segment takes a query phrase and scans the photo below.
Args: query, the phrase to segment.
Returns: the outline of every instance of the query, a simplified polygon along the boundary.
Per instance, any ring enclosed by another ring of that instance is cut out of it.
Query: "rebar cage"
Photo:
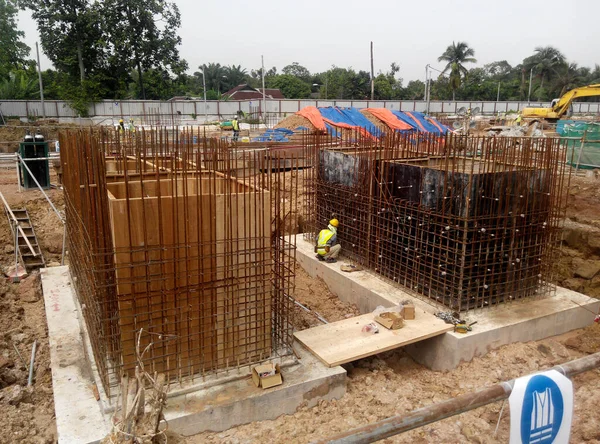
[[[232,148],[226,141],[205,138],[190,128],[179,129],[158,129],[121,134],[111,129],[69,131],[60,134],[61,154],[71,269],[103,387],[109,396],[122,375],[135,369],[138,354],[146,349],[141,365],[149,372],[164,372],[170,380],[188,380],[291,354],[295,247],[292,224],[285,222],[296,208],[298,197],[298,177],[295,173],[303,159],[294,153],[272,157],[263,149]]]
[[[309,145],[309,156],[314,166],[307,184],[311,191],[306,207],[306,241],[314,242],[316,234],[335,216],[340,222],[338,233],[343,255],[432,302],[438,303],[454,311],[464,311],[492,306],[513,300],[550,295],[556,288],[552,284],[553,266],[560,242],[560,224],[564,217],[570,171],[566,162],[566,147],[559,138],[532,138],[468,137],[451,134],[441,138],[420,134],[404,134],[396,133],[377,139],[356,134],[334,147],[327,135],[314,135]]]

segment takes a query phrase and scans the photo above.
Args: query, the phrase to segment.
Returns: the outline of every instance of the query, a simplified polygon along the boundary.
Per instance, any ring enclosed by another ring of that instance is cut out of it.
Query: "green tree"
[[[402,94],[401,98],[411,100],[423,100],[425,92],[425,83],[420,80],[413,80],[408,82],[407,86],[402,90]]]
[[[219,63],[210,63],[207,65],[203,65],[198,68],[203,70],[205,77],[205,82],[207,90],[219,91],[219,93],[224,92],[224,86],[226,86],[226,68]]]
[[[15,3],[11,0],[0,0],[0,34],[2,37],[0,40],[0,79],[7,79],[9,72],[18,69],[23,69],[26,64],[26,58],[30,52],[30,48],[20,40],[25,36],[24,32],[18,29],[17,24],[17,16],[18,10]]]
[[[565,64],[566,57],[557,49],[548,45],[547,47],[536,47],[534,55],[529,57],[524,60],[524,66],[527,71],[533,70],[536,77],[540,79],[540,83],[537,89],[538,100],[542,101],[542,98],[548,98],[547,92],[544,88],[544,81],[550,81],[555,77],[558,69]]]
[[[309,98],[311,91],[311,85],[292,75],[288,74],[283,74],[268,78],[266,82],[266,87],[273,88],[279,88],[284,96],[285,97],[291,99],[296,99]]]
[[[179,10],[176,4],[165,0],[107,0],[102,2],[103,16],[103,27],[107,33],[105,37],[110,43],[112,51],[111,66],[120,67],[120,71],[127,69],[136,70],[141,98],[146,99],[144,80],[144,72],[150,70],[154,73],[172,72],[176,75],[183,73],[187,68],[187,63],[179,57],[178,45],[182,42],[177,32],[181,24],[181,18]],[[164,78],[163,73],[158,78]]]
[[[447,63],[442,73],[443,74],[449,72],[449,80],[452,90],[452,96],[454,101],[456,91],[461,85],[463,78],[467,76],[468,71],[464,66],[465,63],[474,63],[477,61],[474,57],[475,53],[474,49],[470,48],[466,42],[453,42],[438,59],[438,61]]]
[[[290,65],[285,66],[282,70],[282,73],[285,74],[292,75],[310,84],[311,79],[311,75],[308,69],[301,65],[297,62],[294,62]]]
[[[223,93],[237,86],[248,82],[246,80],[248,76],[247,71],[239,65],[232,65],[224,68],[224,79]]]
[[[21,0],[21,6],[30,9],[33,17],[37,24],[43,50],[56,68],[78,78],[82,84],[87,76],[104,66],[106,61],[104,49],[104,33],[100,24],[101,13],[99,5],[87,0]]]
[[[585,77],[585,70],[583,74],[577,63],[572,63],[566,64],[566,63],[557,70],[557,75],[553,87],[553,95],[556,97],[560,97],[568,91],[582,84],[582,73]]]
[[[39,98],[39,86],[37,74],[34,70],[27,71],[23,70],[17,70],[9,73],[6,79],[2,80],[0,83],[0,99],[7,100],[24,100]]]

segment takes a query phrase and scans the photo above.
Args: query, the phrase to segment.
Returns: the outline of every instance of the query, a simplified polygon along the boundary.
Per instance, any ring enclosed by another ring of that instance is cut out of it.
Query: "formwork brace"
[[[480,390],[462,395],[444,402],[418,409],[406,415],[398,415],[327,438],[316,442],[316,444],[348,444],[369,443],[377,441],[445,419],[498,401],[506,399],[511,395],[516,379],[511,379]],[[555,370],[567,377],[571,377],[593,369],[600,368],[600,352],[553,367],[549,370]]]

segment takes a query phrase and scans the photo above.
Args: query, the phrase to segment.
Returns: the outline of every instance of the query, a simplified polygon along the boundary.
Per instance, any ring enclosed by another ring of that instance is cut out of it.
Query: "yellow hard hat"
[[[337,219],[333,219],[331,220],[330,220],[329,224],[333,226],[334,227],[338,227],[339,225],[339,221]]]
[[[123,123],[124,122],[123,119],[120,119],[119,123]]]

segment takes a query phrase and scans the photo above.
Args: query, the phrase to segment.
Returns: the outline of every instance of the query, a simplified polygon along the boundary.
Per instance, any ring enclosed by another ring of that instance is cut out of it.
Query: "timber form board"
[[[378,324],[379,334],[368,334],[361,331],[364,326],[374,321],[375,315],[370,313],[315,327],[294,333],[295,338],[299,341],[321,360],[327,367],[333,367],[421,341],[453,330],[453,326],[448,324],[431,314],[418,310],[416,319],[405,321],[404,327],[398,330],[389,330]]]

